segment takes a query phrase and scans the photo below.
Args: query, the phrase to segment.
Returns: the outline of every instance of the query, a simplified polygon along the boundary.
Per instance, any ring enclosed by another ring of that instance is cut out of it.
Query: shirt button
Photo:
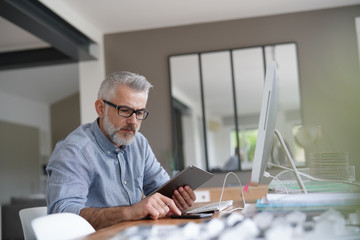
[[[127,183],[127,181],[124,181],[125,186]]]
[[[121,150],[118,148],[117,147],[116,152],[119,152]]]
[[[107,153],[110,154],[112,152],[108,151]]]

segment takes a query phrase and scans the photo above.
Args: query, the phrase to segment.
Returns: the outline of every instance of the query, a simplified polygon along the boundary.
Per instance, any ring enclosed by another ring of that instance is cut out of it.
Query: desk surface
[[[100,239],[101,240],[106,239],[110,239],[125,229],[133,226],[140,225],[176,225],[185,224],[190,222],[199,223],[208,219],[180,219],[162,218],[164,219],[152,220],[148,220],[130,221],[122,222],[106,228],[99,230],[94,233],[79,239],[84,240]],[[359,199],[360,194],[355,194],[356,199],[354,200],[355,205],[351,205],[352,201],[349,201],[349,205],[346,210],[353,212],[359,207],[357,199]],[[326,207],[320,211],[320,209],[312,212],[307,210],[306,213],[308,216],[313,214],[317,215],[325,211],[329,207],[325,203],[324,207]],[[236,208],[242,207],[242,201],[234,201],[233,206],[227,209]],[[251,209],[247,208],[246,209],[243,215],[252,217],[252,213]],[[279,214],[278,210],[273,213],[282,215],[290,212],[287,210],[281,211]],[[340,207],[344,206],[342,202],[344,200],[343,196],[339,198],[342,204],[338,206]],[[212,218],[221,217],[220,214],[216,213],[217,214],[213,214]],[[295,196],[289,195],[283,195],[287,198],[291,197],[300,198]],[[348,231],[343,233],[345,234],[353,234],[352,232]],[[310,194],[306,195],[301,195],[303,198],[312,194]],[[196,204],[192,207],[197,207]],[[248,204],[252,206],[252,205],[257,206],[253,204]],[[311,200],[312,198],[315,196],[311,196]],[[332,196],[330,200],[334,198]],[[248,200],[247,203],[251,203]],[[350,195],[353,196],[353,194]],[[358,234],[358,232],[355,233]]]
[[[116,224],[112,226],[102,229],[101,229],[90,235],[86,237],[80,239],[87,240],[104,240],[109,239],[114,236],[118,233],[127,228],[138,225],[175,225],[182,224],[190,222],[194,222],[199,223],[205,220],[206,219],[178,219],[162,218],[164,219],[152,220],[148,220],[128,221]]]
[[[145,220],[131,221],[127,221],[123,222],[101,229],[90,235],[79,239],[84,240],[101,240],[110,239],[118,233],[127,228],[138,225],[154,225],[158,224],[167,225],[176,225],[191,222],[199,223],[207,219],[179,219],[163,218],[165,219],[151,220],[147,219]],[[244,195],[247,203],[254,202],[258,199],[267,194],[268,187],[264,185],[263,186],[253,187],[249,187],[248,192]],[[237,208],[243,206],[242,198],[238,188],[227,188],[224,193],[223,200],[228,200],[233,199],[234,201],[233,208]],[[210,189],[210,194],[212,195],[212,199],[220,199],[221,188]],[[192,207],[196,207],[207,203],[197,203]],[[213,217],[218,217],[218,214],[214,214]],[[204,190],[209,190],[208,188]]]
[[[194,219],[179,219],[165,218],[154,220],[148,219],[133,221],[127,221],[116,224],[99,230],[92,234],[83,238],[77,240],[106,240],[111,238],[123,230],[130,227],[140,225],[178,225],[187,223],[191,222],[200,223],[209,219],[210,218]],[[227,208],[230,209],[242,207],[243,205],[242,201],[234,201],[233,207]],[[219,213],[214,213],[212,217],[214,218],[219,216]],[[197,204],[192,207],[196,207],[199,205],[203,205],[204,203],[200,204]]]

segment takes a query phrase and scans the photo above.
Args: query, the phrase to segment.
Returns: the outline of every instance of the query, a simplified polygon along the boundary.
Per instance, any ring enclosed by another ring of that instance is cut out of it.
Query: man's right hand
[[[127,209],[130,219],[135,220],[142,219],[148,217],[155,219],[161,218],[169,215],[170,213],[173,214],[181,215],[181,211],[178,208],[173,200],[159,193],[156,193],[152,195],[133,205]]]
[[[124,221],[134,220],[138,220],[143,219],[147,217],[154,219],[156,219],[175,214],[181,215],[180,211],[173,200],[165,196],[158,193],[156,193],[131,206],[124,206],[104,208],[83,208],[80,212],[80,216],[84,217],[96,230]]]

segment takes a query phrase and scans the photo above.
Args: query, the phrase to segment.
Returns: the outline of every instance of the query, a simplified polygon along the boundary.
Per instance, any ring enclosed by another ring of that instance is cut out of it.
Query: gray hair
[[[149,89],[153,87],[152,86],[144,76],[138,74],[125,71],[120,71],[122,72],[115,72],[109,75],[101,84],[98,94],[98,99],[108,99],[112,97],[115,91],[120,84],[123,84],[135,90],[140,92],[145,91],[148,96]]]

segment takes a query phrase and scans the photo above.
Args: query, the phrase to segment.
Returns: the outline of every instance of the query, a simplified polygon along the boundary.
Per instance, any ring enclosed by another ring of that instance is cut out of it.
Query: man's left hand
[[[194,191],[188,186],[184,186],[186,187],[180,187],[176,190],[175,190],[173,196],[172,194],[172,198],[179,210],[183,212],[184,211],[193,205],[193,204],[196,199],[196,197]]]

